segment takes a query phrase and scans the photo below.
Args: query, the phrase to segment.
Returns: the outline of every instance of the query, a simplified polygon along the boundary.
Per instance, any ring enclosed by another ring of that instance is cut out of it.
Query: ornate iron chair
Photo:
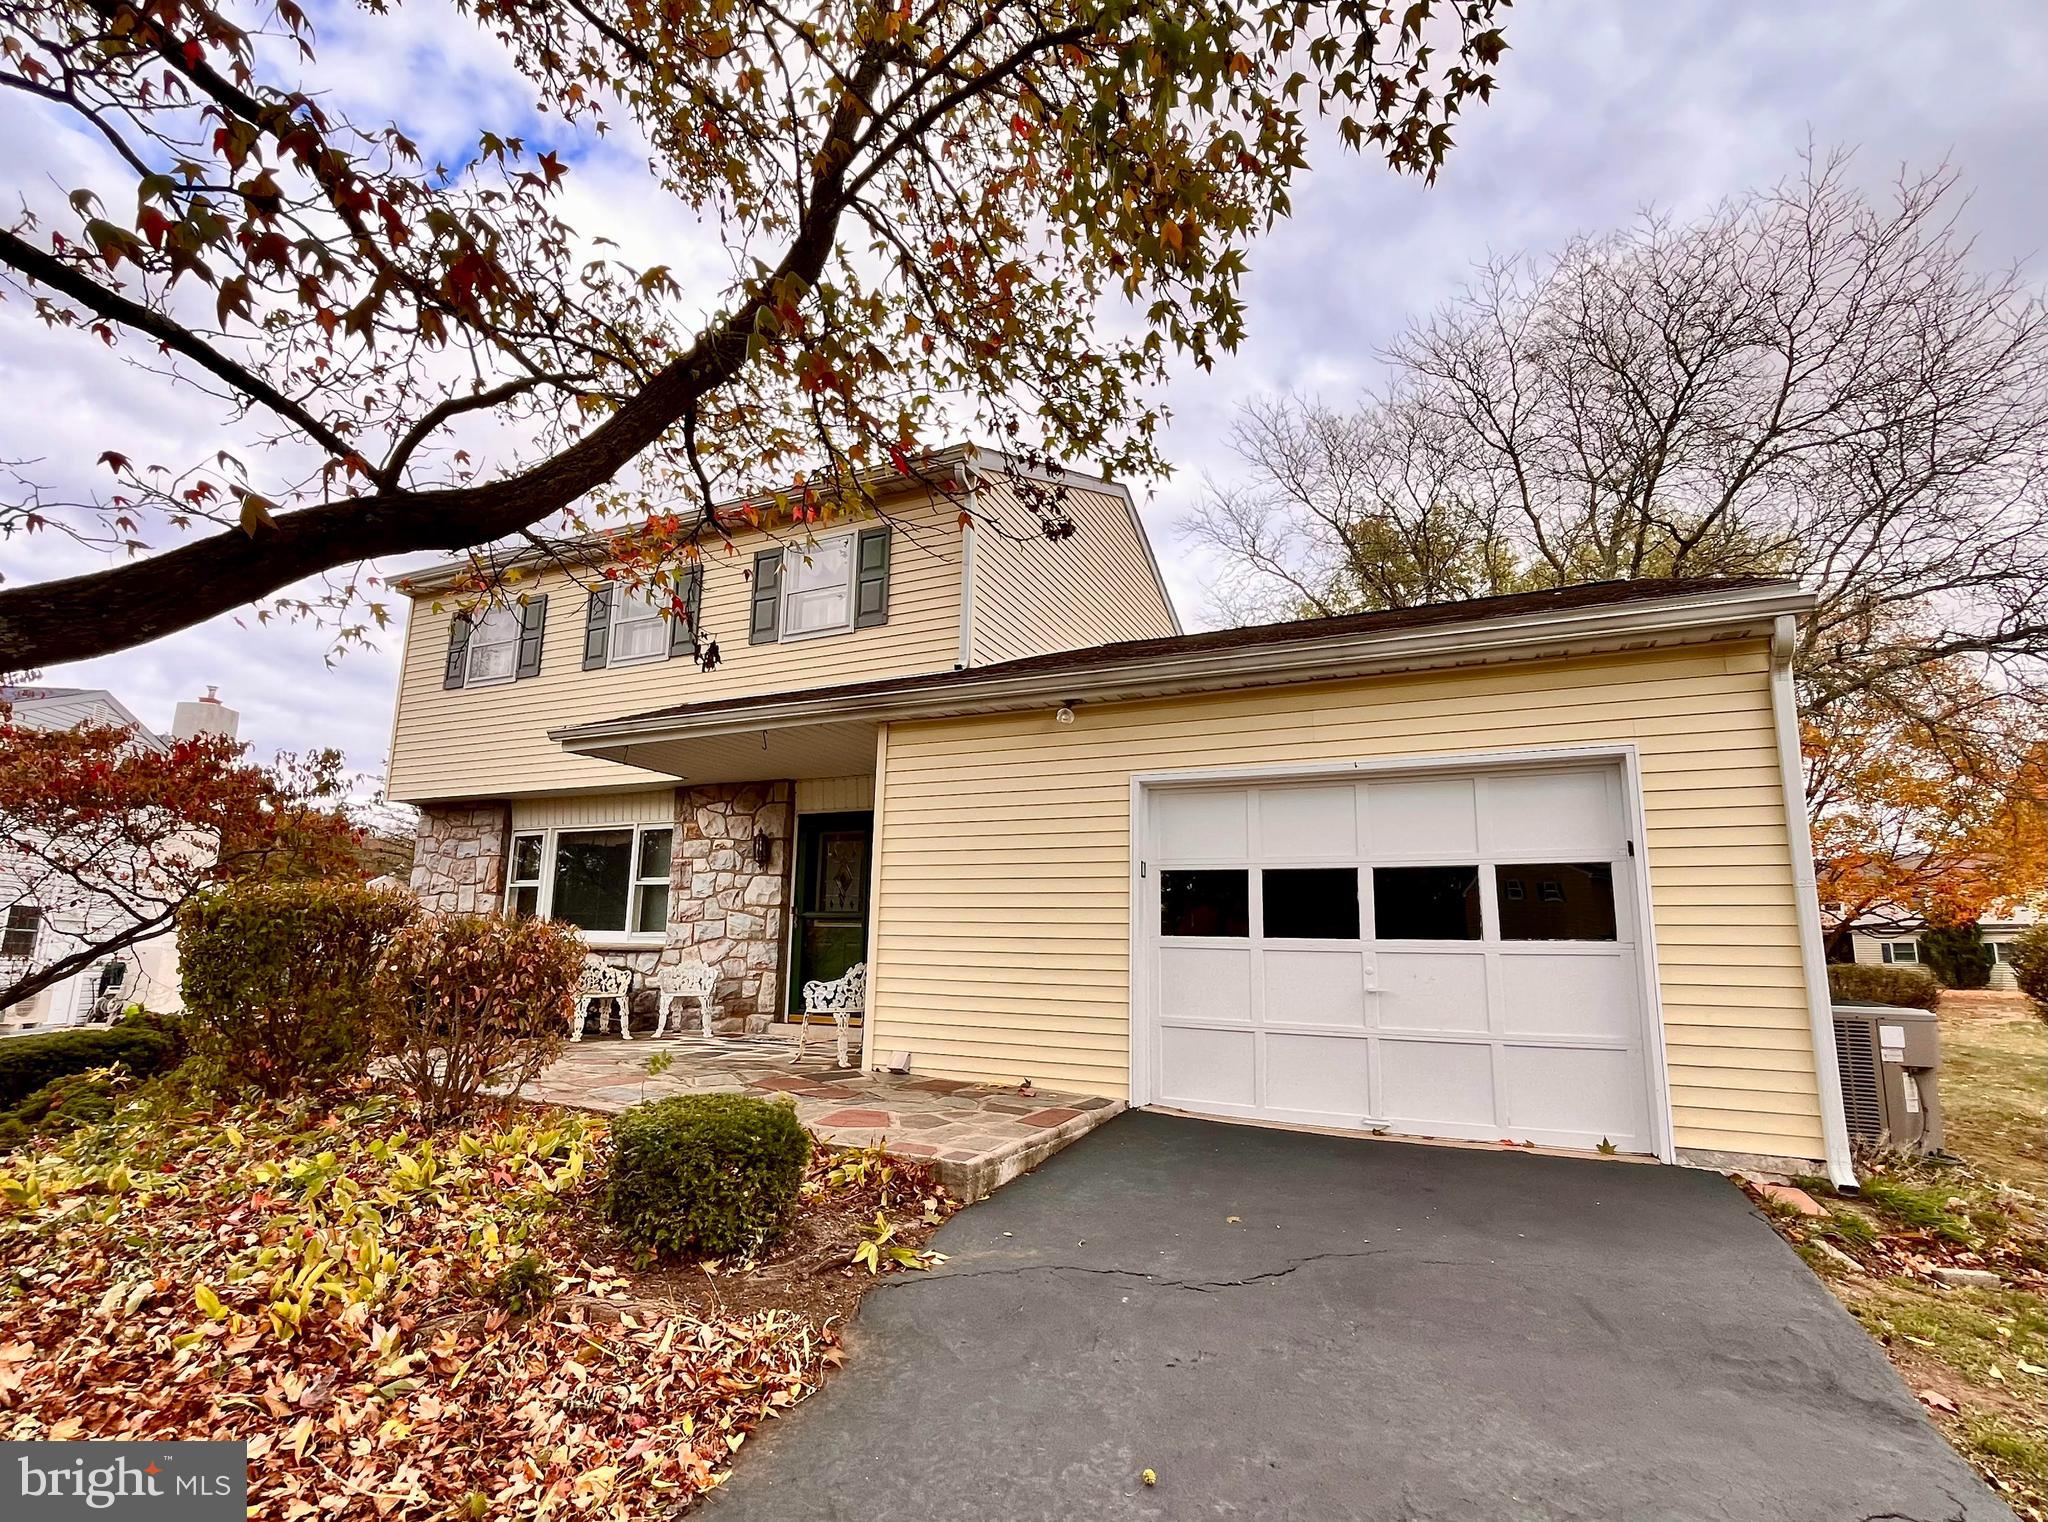
[[[588,956],[585,961],[575,1000],[576,1016],[570,1040],[580,1042],[586,1024],[595,1007],[609,1001],[616,1007],[620,1039],[630,1040],[629,1019],[632,973],[628,967],[610,964],[595,956]],[[604,1028],[599,1014],[599,1032]]]
[[[848,1067],[848,1033],[850,1016],[865,1013],[866,967],[865,962],[854,965],[838,980],[805,982],[802,992],[805,1016],[799,1027],[793,1064],[800,1064],[807,1054],[811,1015],[830,1015],[835,1022],[837,1041],[837,1067]]]
[[[707,1038],[713,1037],[711,997],[718,980],[717,970],[699,961],[682,961],[662,967],[656,977],[659,999],[653,1036],[659,1039],[665,1032],[671,1000],[693,998],[698,1000],[702,1035]]]

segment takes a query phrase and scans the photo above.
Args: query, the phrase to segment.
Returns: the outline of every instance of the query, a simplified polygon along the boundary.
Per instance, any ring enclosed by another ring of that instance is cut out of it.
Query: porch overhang
[[[1722,581],[1612,583],[1454,604],[1101,646],[975,667],[838,686],[713,701],[552,730],[548,735],[567,751],[706,782],[851,775],[873,769],[877,728],[892,721],[1027,711],[1070,704],[1116,702],[1289,684],[1618,653],[1773,636],[1779,618],[1809,612],[1816,598],[1791,581],[1751,578]]]

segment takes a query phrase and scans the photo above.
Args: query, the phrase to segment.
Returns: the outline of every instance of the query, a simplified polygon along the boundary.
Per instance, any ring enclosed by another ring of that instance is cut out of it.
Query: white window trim
[[[1916,966],[1921,965],[1918,953],[1917,940],[1913,939],[1887,940],[1879,942],[1882,965],[1897,965]],[[1902,948],[1906,955],[1900,955]]]
[[[778,628],[780,642],[792,642],[839,635],[851,632],[855,625],[859,559],[856,528],[815,537],[801,544],[788,544],[784,550],[784,564],[778,607]],[[794,586],[790,573],[790,566],[812,557],[816,550],[838,541],[847,541],[846,612],[844,622],[827,627],[790,633],[789,603],[792,596],[821,589],[815,587],[799,589]]]
[[[669,638],[667,633],[668,619],[663,616],[660,606],[651,598],[642,596],[640,600],[653,611],[651,620],[661,626],[664,632],[655,649],[645,654],[633,656],[619,656],[621,626],[627,622],[642,623],[651,621],[645,617],[629,620],[622,616],[635,595],[635,589],[620,585],[615,588],[608,619],[606,667],[630,667],[668,659]]]
[[[563,835],[620,830],[632,833],[625,930],[588,930],[571,926],[589,947],[664,945],[667,925],[659,932],[639,932],[630,928],[636,923],[639,891],[656,880],[639,877],[642,837],[652,831],[665,831],[671,835],[671,862],[673,871],[676,827],[673,823],[619,821],[511,831],[507,859],[507,879],[503,895],[503,912],[510,917],[515,887],[534,885],[532,879],[512,880],[510,868],[520,838],[535,836],[542,838],[542,862],[536,918],[552,920],[557,838]]]
[[[521,616],[516,608],[506,606],[489,608],[481,618],[473,618],[464,656],[464,688],[506,684],[516,680],[518,671],[518,650],[522,631]],[[489,641],[490,646],[509,645],[513,658],[503,675],[476,676],[478,650],[486,644],[478,638],[486,620],[501,615],[508,619],[511,631],[509,640]]]

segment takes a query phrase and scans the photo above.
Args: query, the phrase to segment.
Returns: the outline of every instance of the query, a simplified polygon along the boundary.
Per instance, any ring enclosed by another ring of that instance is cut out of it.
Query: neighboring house
[[[706,566],[700,627],[724,657],[708,674],[687,659],[688,643],[588,575],[540,574],[545,611],[500,617],[480,668],[477,640],[436,597],[460,571],[417,578],[394,736],[391,794],[423,810],[414,885],[436,906],[553,914],[641,973],[689,957],[721,968],[716,1011],[728,1026],[788,1016],[801,983],[865,960],[871,979],[860,1061],[944,1079],[1033,1084],[1219,1116],[1771,1166],[1850,1177],[1802,795],[1790,674],[1794,621],[1813,601],[1794,584],[1762,579],[1614,584],[1238,630],[1180,635],[1127,494],[1075,477],[1073,536],[1057,540],[956,528],[957,505],[907,496],[887,504],[891,520],[805,554],[754,535]],[[990,472],[975,510],[1023,524]]]
[[[175,935],[164,933],[103,958],[25,1000],[0,1009],[0,1035],[81,1024],[108,1010],[138,1003],[159,1011],[180,1009]],[[124,911],[105,898],[78,891],[31,902],[24,894],[21,878],[0,858],[0,957],[0,981],[9,981],[99,938]],[[160,750],[166,742],[107,690],[35,686],[0,687],[0,700],[14,723],[31,729],[60,730],[87,724],[126,726],[136,744]],[[207,733],[235,734],[239,718],[209,687],[206,698],[176,704],[172,732],[174,739]]]
[[[1903,913],[1865,921],[1850,933],[1853,960],[1862,964],[1922,966],[1919,937],[1927,928],[1925,920]],[[1995,989],[2016,990],[2018,985],[2010,960],[2013,940],[2042,920],[2038,909],[2023,903],[2000,906],[1977,923],[1992,963],[1989,986]]]

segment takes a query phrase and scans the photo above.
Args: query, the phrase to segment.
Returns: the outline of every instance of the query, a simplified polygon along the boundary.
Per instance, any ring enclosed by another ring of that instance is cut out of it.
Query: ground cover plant
[[[251,1517],[267,1522],[575,1516],[627,1519],[668,1515],[720,1480],[754,1426],[811,1394],[838,1359],[838,1325],[874,1277],[861,1251],[883,1225],[890,1236],[873,1269],[930,1262],[917,1248],[946,1208],[923,1170],[867,1153],[816,1158],[795,1224],[771,1259],[680,1263],[644,1270],[598,1209],[609,1144],[603,1119],[527,1106],[430,1131],[408,1105],[360,1087],[318,1110],[266,1102],[188,1108],[156,1086],[124,1098],[115,1115],[0,1157],[0,1438],[222,1437],[251,1444]]]

